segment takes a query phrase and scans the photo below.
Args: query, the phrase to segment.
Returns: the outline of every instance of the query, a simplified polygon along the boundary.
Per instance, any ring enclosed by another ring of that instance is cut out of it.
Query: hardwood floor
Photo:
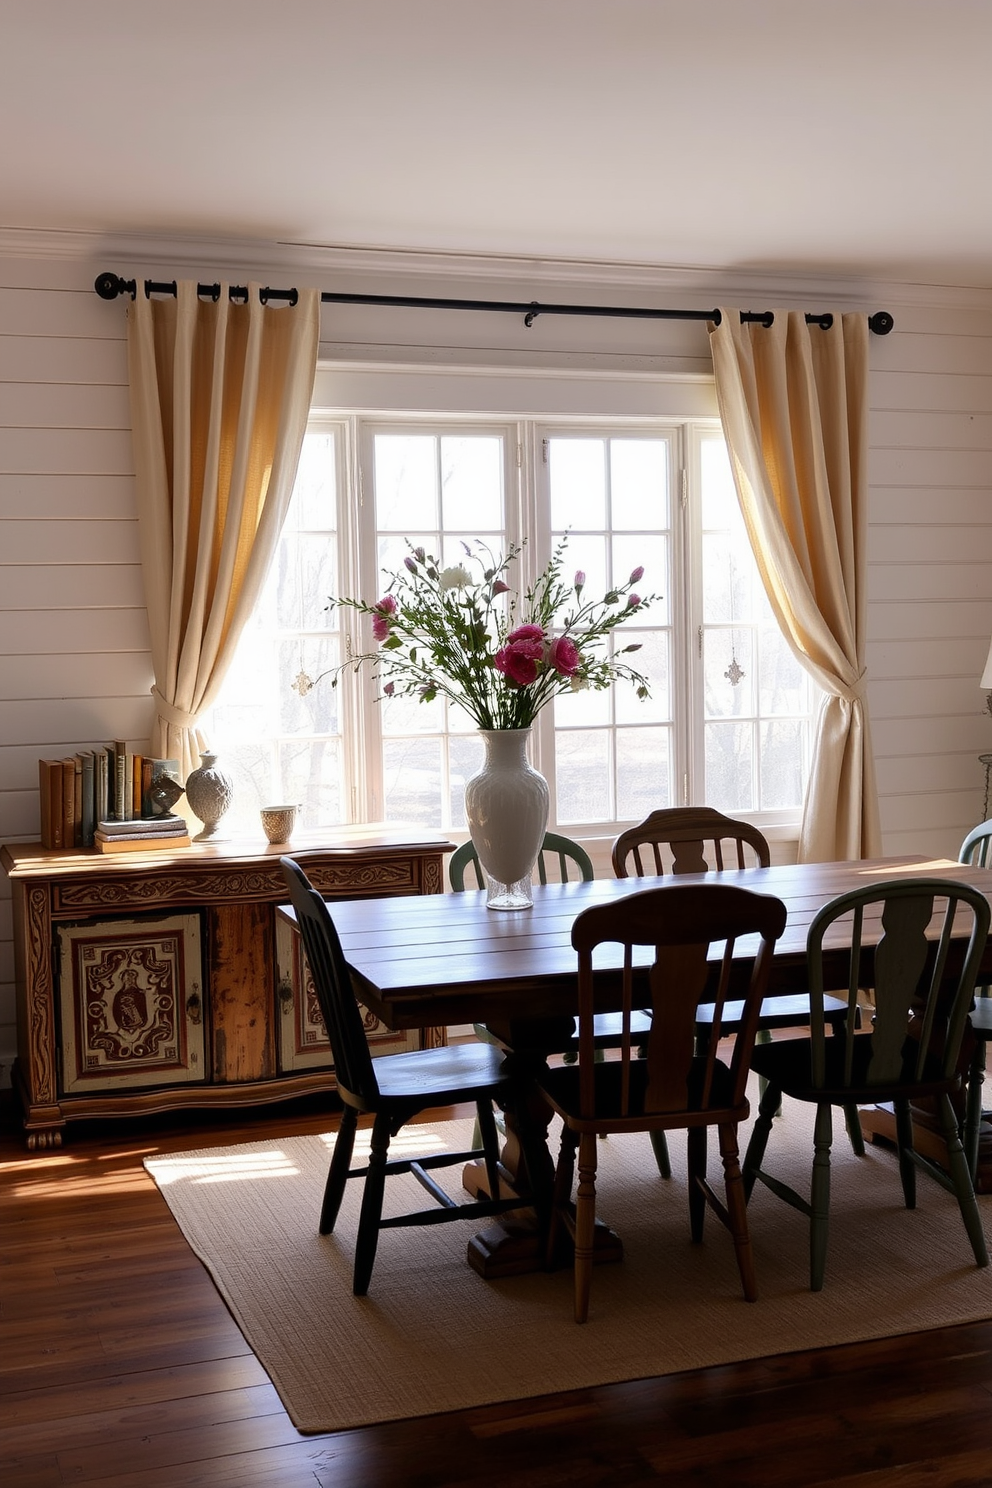
[[[446,1488],[513,1483],[518,1487],[731,1484],[744,1488],[826,1488],[958,1488],[992,1484],[992,1322],[623,1384],[330,1435],[303,1437],[292,1427],[275,1392],[140,1164],[148,1153],[257,1138],[274,1132],[327,1130],[328,1112],[298,1110],[250,1121],[117,1123],[85,1134],[75,1127],[61,1152],[28,1156],[8,1114],[0,1134],[0,1297],[0,1482],[7,1488],[62,1488],[68,1484],[121,1488],[254,1488]]]

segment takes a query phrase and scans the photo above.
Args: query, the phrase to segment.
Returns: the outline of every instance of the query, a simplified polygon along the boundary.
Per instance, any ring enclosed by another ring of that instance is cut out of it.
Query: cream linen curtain
[[[721,309],[721,323],[711,327],[710,339],[720,411],[744,519],[770,604],[793,652],[827,694],[818,720],[799,845],[799,861],[856,859],[880,854],[881,836],[866,696],[865,647],[866,616],[867,392],[868,328],[865,314],[836,315],[829,331],[806,324],[803,312],[775,311],[773,325],[741,324],[738,310]]]
[[[194,282],[179,282],[175,299],[151,300],[140,291],[128,312],[128,353],[141,560],[151,636],[156,714],[151,747],[159,757],[178,759],[185,780],[205,744],[196,718],[215,698],[267,572],[291,496],[312,395],[319,331],[319,293],[301,289],[296,306],[264,306],[257,285],[249,286],[248,304],[232,304],[224,284],[216,303],[199,300]]]

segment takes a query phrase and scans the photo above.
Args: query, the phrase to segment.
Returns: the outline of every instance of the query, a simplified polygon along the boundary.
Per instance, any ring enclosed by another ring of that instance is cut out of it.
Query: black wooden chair
[[[978,1266],[989,1264],[984,1235],[952,1098],[960,1089],[959,1057],[989,926],[990,908],[983,894],[961,883],[923,877],[896,880],[840,895],[814,916],[807,939],[811,1018],[809,1038],[778,1041],[755,1048],[751,1064],[768,1082],[744,1161],[744,1181],[749,1196],[757,1179],[810,1219],[810,1290],[822,1289],[827,1251],[833,1105],[893,1103],[899,1166],[906,1208],[915,1208],[917,1166],[955,1194]],[[816,1105],[814,1152],[809,1199],[763,1168],[774,1112],[783,1096]],[[848,946],[848,1021],[841,1034],[827,1037],[823,1006],[825,939],[836,956],[838,922],[843,920],[843,943]],[[911,1102],[934,1103],[947,1149],[948,1170],[938,1166],[914,1148]],[[874,987],[875,1003],[871,1027],[859,1032],[854,1025],[854,1010],[865,976]],[[954,929],[967,940],[962,959],[949,953]],[[870,956],[879,918],[882,933]],[[866,917],[873,932],[865,938]]]
[[[344,1108],[335,1142],[319,1220],[319,1233],[332,1233],[349,1177],[365,1178],[355,1255],[353,1289],[356,1296],[368,1293],[380,1230],[494,1215],[521,1207],[521,1195],[501,1200],[498,1142],[492,1103],[511,1100],[514,1088],[503,1072],[503,1053],[492,1044],[468,1044],[372,1058],[343,952],[326,903],[294,860],[285,856],[280,860],[333,1054],[337,1089]],[[482,1147],[419,1158],[388,1159],[389,1142],[411,1118],[427,1108],[448,1106],[465,1101],[475,1102],[482,1139]],[[485,1160],[490,1199],[457,1204],[429,1174],[432,1169],[463,1164],[481,1158]],[[411,1173],[435,1200],[435,1207],[383,1219],[384,1182],[389,1175]],[[350,1168],[359,1115],[373,1114],[370,1157],[367,1167]]]
[[[575,919],[571,939],[578,954],[579,1002],[579,1064],[546,1070],[537,1083],[563,1122],[562,1147],[557,1167],[548,1245],[549,1263],[554,1257],[560,1225],[564,1224],[574,1237],[576,1322],[586,1321],[592,1273],[598,1136],[636,1131],[688,1130],[689,1224],[693,1240],[701,1242],[707,1202],[732,1233],[745,1299],[754,1301],[757,1293],[738,1154],[737,1126],[749,1113],[746,1086],[750,1057],[775,942],[786,925],[786,908],[779,899],[716,883],[647,889],[617,902],[589,908]],[[600,1063],[595,1057],[593,952],[606,942],[622,945],[622,1033],[618,1059]],[[760,937],[742,1007],[735,1019],[736,1035],[728,1065],[719,1053],[723,1011],[728,1002],[735,939],[745,936]],[[714,964],[708,959],[712,944],[723,941],[713,1011],[713,1036],[701,1050],[696,1037],[697,1009],[704,997],[713,998]],[[716,1198],[706,1179],[707,1127],[717,1126],[725,1183],[726,1205]],[[649,1000],[653,1015],[642,1058],[629,1029],[634,1003]],[[652,948],[651,966],[634,969],[635,947]],[[579,1175],[574,1216],[570,1205],[577,1148]]]

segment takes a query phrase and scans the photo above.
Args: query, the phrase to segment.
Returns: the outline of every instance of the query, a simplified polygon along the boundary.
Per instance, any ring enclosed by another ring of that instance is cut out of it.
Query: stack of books
[[[41,839],[43,847],[55,850],[95,847],[96,824],[133,822],[137,829],[147,820],[157,820],[160,811],[150,795],[153,780],[165,773],[180,783],[178,761],[151,758],[129,751],[124,740],[115,743],[84,750],[63,760],[39,760]]]
[[[94,834],[94,844],[98,851],[105,853],[136,851],[144,851],[157,848],[173,849],[190,845],[187,823],[180,815],[167,814],[156,817],[120,821],[108,819],[99,821]]]

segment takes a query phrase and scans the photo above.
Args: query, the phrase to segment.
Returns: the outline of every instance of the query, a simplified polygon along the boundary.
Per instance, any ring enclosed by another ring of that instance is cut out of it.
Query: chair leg
[[[587,1321],[592,1276],[595,1221],[595,1180],[597,1161],[597,1142],[595,1133],[581,1133],[579,1141],[579,1179],[576,1196],[574,1273],[575,1291],[575,1322],[580,1323]]]
[[[659,1131],[650,1131],[649,1135],[659,1173],[662,1178],[667,1180],[671,1178],[672,1172],[669,1152],[665,1132]]]
[[[354,1107],[345,1105],[343,1110],[337,1135],[335,1141],[322,1203],[319,1222],[319,1234],[324,1235],[333,1231],[344,1193],[353,1153],[358,1114]]]
[[[914,1142],[912,1120],[909,1101],[902,1099],[894,1102],[897,1148],[900,1176],[904,1194],[905,1208],[914,1209],[916,1205],[916,1167],[911,1156]]]
[[[859,1108],[855,1103],[844,1106],[845,1125],[852,1148],[856,1156],[863,1157],[865,1153],[864,1139],[860,1121]]]
[[[562,1132],[561,1147],[554,1177],[554,1182],[548,1219],[545,1262],[547,1268],[551,1269],[555,1263],[563,1211],[570,1202],[574,1176],[575,1156],[579,1135],[565,1126]]]
[[[707,1127],[689,1127],[687,1134],[687,1160],[689,1209],[691,1237],[694,1243],[702,1242],[706,1205],[705,1191],[699,1186],[706,1180],[707,1156]]]
[[[720,1125],[718,1129],[720,1151],[723,1164],[728,1217],[735,1248],[744,1297],[749,1302],[755,1302],[758,1296],[754,1260],[747,1219],[747,1207],[739,1159],[738,1133],[733,1125]]]
[[[499,1160],[499,1147],[496,1122],[492,1102],[488,1097],[477,1101],[477,1128],[480,1134],[479,1144],[484,1152],[487,1185],[490,1198],[495,1200],[500,1198]]]
[[[959,1133],[957,1121],[949,1096],[945,1094],[939,1099],[939,1108],[948,1154],[949,1168],[955,1192],[977,1265],[983,1267],[988,1265],[988,1254],[975,1192]]]
[[[756,1171],[760,1169],[771,1130],[774,1117],[781,1103],[781,1090],[773,1086],[766,1085],[766,1089],[760,1099],[758,1113],[746,1150],[743,1169],[743,1176],[745,1199],[749,1201],[754,1185]]]
[[[822,1290],[828,1238],[830,1186],[830,1152],[832,1141],[832,1109],[829,1103],[820,1103],[817,1107],[814,1131],[814,1156],[811,1187],[810,1210],[810,1289],[815,1292]]]
[[[986,1061],[986,1040],[976,1037],[975,1048],[968,1076],[963,1144],[973,1182],[977,1181],[979,1145],[982,1115],[982,1098]]]
[[[384,1192],[388,1149],[391,1136],[391,1126],[389,1116],[381,1112],[376,1115],[372,1132],[370,1156],[363,1195],[356,1245],[353,1285],[353,1295],[362,1296],[367,1294],[376,1254]]]

